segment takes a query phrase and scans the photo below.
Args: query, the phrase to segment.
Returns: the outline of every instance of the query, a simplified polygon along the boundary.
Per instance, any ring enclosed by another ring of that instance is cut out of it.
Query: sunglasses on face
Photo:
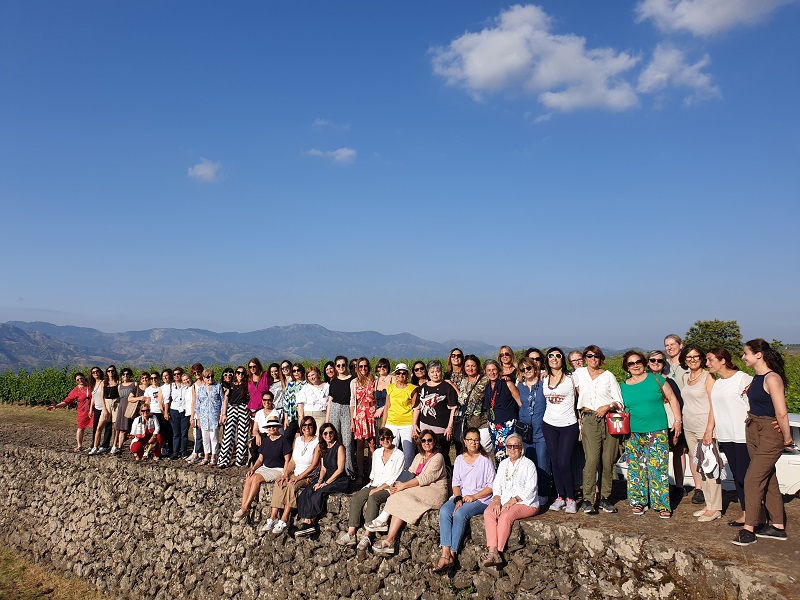
[[[530,359],[535,362],[540,363],[542,362],[542,357],[534,357]]]
[[[313,426],[313,424],[311,423],[305,423],[301,425],[301,428],[312,428]]]
[[[382,436],[378,439],[381,441],[393,441],[394,438],[391,436]]]
[[[327,430],[321,434],[324,436],[335,435],[333,431],[331,430]]]
[[[454,359],[458,359],[463,358],[463,356],[462,354],[454,353],[449,356]]]
[[[508,444],[504,447],[506,447],[506,449],[514,449],[518,450],[521,449],[522,446],[518,444]]]
[[[585,356],[586,359],[599,358],[601,358],[600,355],[592,353],[587,353]],[[575,360],[579,360],[581,359],[577,359]]]
[[[235,374],[239,376],[244,376],[244,371],[237,371]]]
[[[425,370],[425,368],[423,367],[416,367],[412,370],[416,373],[417,372],[424,372]]]
[[[408,376],[408,372],[406,371],[398,371],[394,374],[398,376],[403,376],[407,377]]]
[[[343,369],[347,368],[347,364],[336,364],[336,368],[340,368]]]
[[[527,367],[521,367],[520,369],[521,371],[526,373],[532,371],[533,371],[533,367],[525,366]]]
[[[560,353],[556,353],[550,353],[547,355],[549,359],[554,359],[552,358],[558,359],[562,359],[563,357],[564,356]]]
[[[421,440],[421,443],[425,444],[430,443],[434,443],[434,440],[430,438],[426,438]]]
[[[512,354],[508,352],[503,352],[499,354],[499,356],[504,357],[508,357],[512,356]]]
[[[369,369],[369,365],[363,364],[357,366],[359,367],[357,368],[362,369]]]
[[[474,443],[479,443],[480,440],[476,438],[465,438],[464,440],[465,442]]]
[[[627,364],[627,365],[629,368],[633,366],[641,366],[644,364],[642,360],[637,360],[633,361],[629,361]]]
[[[231,377],[235,374],[228,372],[230,373],[223,373],[223,377]]]
[[[657,364],[664,364],[665,360],[661,358],[650,358],[649,361],[650,363]]]
[[[295,368],[291,370],[293,371],[291,372],[295,373],[299,373],[303,372],[299,369]]]

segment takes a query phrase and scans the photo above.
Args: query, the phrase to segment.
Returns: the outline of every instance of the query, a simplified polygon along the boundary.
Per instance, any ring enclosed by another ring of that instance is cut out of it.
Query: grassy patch
[[[74,429],[76,425],[76,411],[73,409],[59,409],[52,411],[48,411],[43,407],[34,407],[17,404],[0,404],[0,421],[7,423],[13,423],[23,425],[27,424],[45,427],[66,428],[70,428]]]
[[[54,574],[52,570],[33,564],[11,550],[3,548],[0,552],[0,597],[4,600],[36,600],[40,599],[57,600],[104,600],[104,596],[81,580],[73,577],[64,577]]]

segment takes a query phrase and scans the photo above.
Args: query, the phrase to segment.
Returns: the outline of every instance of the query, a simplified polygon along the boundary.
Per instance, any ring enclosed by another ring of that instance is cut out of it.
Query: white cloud
[[[431,48],[433,71],[451,85],[463,87],[479,100],[483,94],[506,91],[536,94],[540,102],[549,109],[568,111],[584,108],[598,108],[621,111],[638,105],[638,99],[630,83],[621,78],[623,74],[637,64],[639,58],[610,48],[587,49],[585,38],[572,34],[560,35],[551,33],[551,19],[540,7],[533,5],[524,6],[516,5],[503,12],[496,18],[494,26],[475,33],[466,33],[450,42],[448,46]]]
[[[552,113],[546,113],[538,116],[534,119],[534,123],[537,124],[549,121],[552,117]]]
[[[722,32],[738,26],[751,25],[762,21],[777,8],[791,3],[796,0],[641,0],[635,8],[637,22],[651,19],[661,31],[671,31],[684,30],[698,36],[706,36]]]
[[[213,162],[202,157],[198,163],[188,168],[187,173],[188,177],[197,181],[205,183],[213,183],[219,181],[221,173],[222,164],[218,162]]]
[[[711,76],[701,71],[711,63],[708,53],[692,65],[687,63],[685,53],[679,49],[667,44],[659,44],[654,51],[652,60],[640,75],[637,90],[642,93],[654,93],[669,87],[680,87],[692,89],[692,94],[684,98],[684,105],[690,105],[697,101],[721,96],[720,90],[713,82]]]
[[[313,126],[318,129],[331,129],[341,131],[350,131],[350,124],[340,123],[336,123],[327,119],[321,118],[316,118],[313,122]]]
[[[326,158],[331,160],[335,163],[352,163],[356,160],[357,153],[355,149],[345,147],[330,151],[324,151],[317,149],[311,149],[305,153],[311,156]]]

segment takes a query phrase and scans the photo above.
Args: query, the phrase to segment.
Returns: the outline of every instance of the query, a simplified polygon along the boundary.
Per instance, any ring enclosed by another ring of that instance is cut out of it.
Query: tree
[[[734,357],[742,353],[742,335],[737,321],[709,320],[711,321],[697,321],[686,333],[683,340],[684,345],[695,344],[705,352],[715,347],[721,347],[727,349]]]

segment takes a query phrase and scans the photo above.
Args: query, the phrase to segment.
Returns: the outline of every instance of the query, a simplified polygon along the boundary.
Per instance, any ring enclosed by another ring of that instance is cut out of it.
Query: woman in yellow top
[[[417,394],[417,386],[408,383],[409,370],[405,363],[399,363],[396,367],[394,373],[395,377],[394,382],[388,385],[386,389],[386,403],[382,419],[382,426],[390,429],[399,442],[404,455],[406,470],[410,467],[416,453],[412,432],[413,428],[413,407]]]

